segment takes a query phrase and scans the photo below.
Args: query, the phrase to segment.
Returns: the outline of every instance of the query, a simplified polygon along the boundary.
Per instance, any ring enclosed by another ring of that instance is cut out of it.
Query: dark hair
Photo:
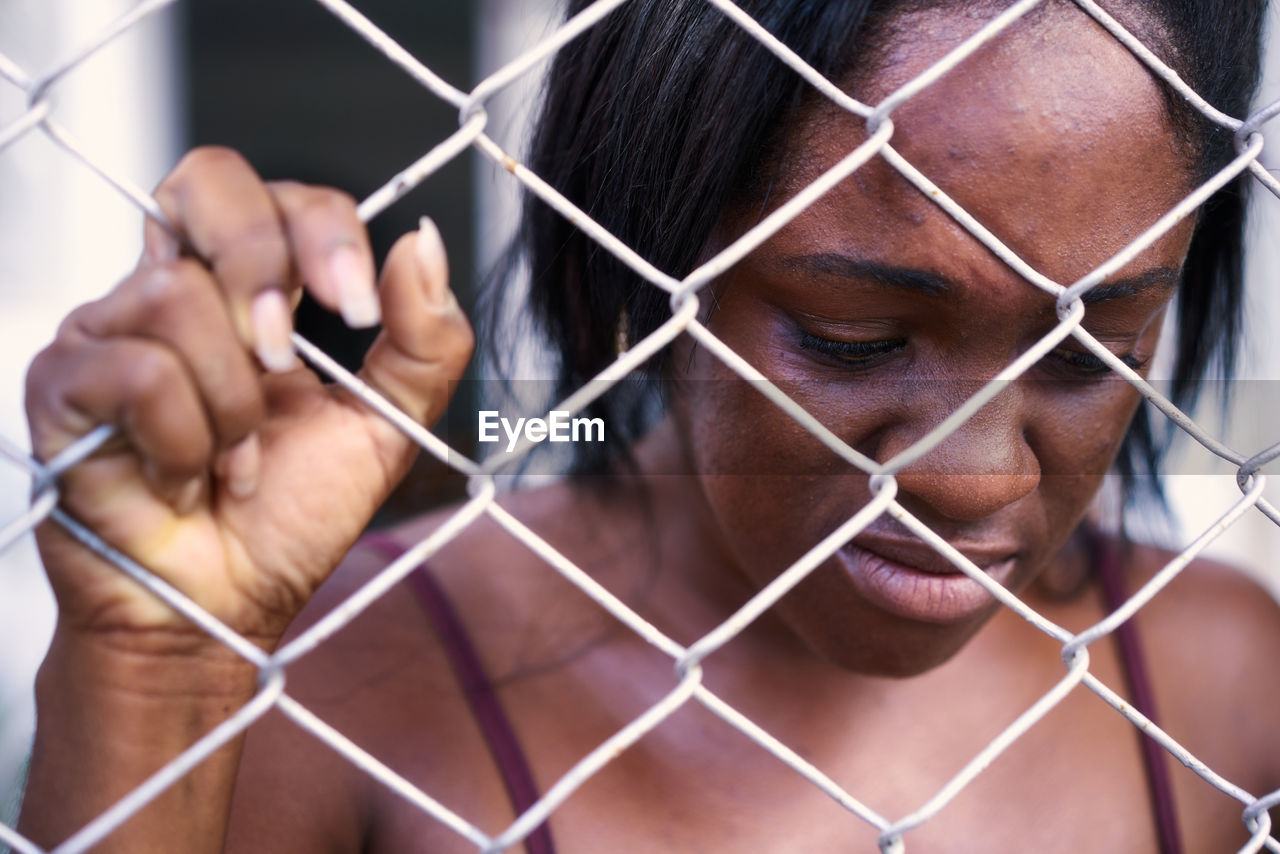
[[[813,90],[756,41],[704,0],[632,0],[560,51],[548,76],[545,102],[528,157],[529,166],[603,226],[662,270],[680,278],[695,267],[725,206],[738,200],[743,187],[760,187],[760,174],[785,142],[786,118]],[[531,274],[529,301],[533,319],[559,359],[556,394],[560,397],[580,387],[614,359],[618,320],[624,317],[630,341],[640,340],[669,317],[668,298],[532,195],[526,201],[519,241]],[[1245,180],[1237,179],[1201,209],[1178,296],[1177,351],[1171,397],[1180,408],[1193,405],[1201,379],[1214,369],[1230,376],[1241,322]],[[1124,0],[1124,21],[1208,101],[1227,114],[1243,117],[1251,101],[1260,75],[1260,38],[1265,0]],[[838,82],[871,47],[882,22],[905,8],[938,7],[947,0],[743,0],[742,8],[822,74]],[[651,379],[662,371],[664,357],[657,357],[643,376],[602,397],[588,414],[603,417],[611,442],[579,445],[576,471],[598,470],[643,433],[653,416]],[[1232,152],[1231,133],[1202,120],[1178,94],[1168,96],[1169,120],[1181,143],[1198,158],[1202,175],[1212,174]],[[1140,475],[1154,475],[1169,438],[1157,435],[1144,407],[1134,421],[1117,464],[1131,498]],[[1163,499],[1157,477],[1143,477],[1156,497]],[[582,10],[588,0],[569,0],[568,15]]]

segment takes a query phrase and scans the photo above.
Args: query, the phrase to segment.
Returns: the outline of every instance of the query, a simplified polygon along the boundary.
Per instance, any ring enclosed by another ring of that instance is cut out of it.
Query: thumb
[[[368,352],[360,376],[419,423],[430,425],[440,418],[474,350],[474,332],[448,285],[448,264],[442,240],[433,220],[423,217],[418,231],[403,235],[392,248],[383,267],[379,289],[383,331]],[[386,428],[399,435],[388,423]]]

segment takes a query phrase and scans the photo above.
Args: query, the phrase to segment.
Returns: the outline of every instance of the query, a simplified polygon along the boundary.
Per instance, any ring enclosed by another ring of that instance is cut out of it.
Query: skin
[[[720,282],[710,329],[867,457],[883,462],[904,451],[1057,324],[1053,297],[1033,288],[879,159],[810,208]],[[901,153],[1041,273],[1068,285],[1126,246],[1136,225],[1152,223],[1189,191],[1184,162],[1162,122],[1157,85],[1118,45],[1088,43],[1088,65],[1071,35],[1089,32],[1087,23],[1055,11],[1051,27],[1067,41],[1021,30],[979,54],[962,79],[945,80],[897,113]],[[1139,396],[1111,372],[1072,363],[1088,356],[1080,344],[1068,340],[899,479],[901,504],[980,565],[1014,558],[1005,585],[1020,591],[1061,547],[1089,504],[1118,449]],[[715,359],[696,352],[675,411],[692,469],[709,475],[700,480],[731,561],[761,585],[836,527],[870,498],[865,481]],[[781,606],[791,625],[822,655],[853,670],[901,675],[917,673],[952,655],[993,612],[943,627],[895,618],[865,600],[831,562]],[[1117,354],[1147,366],[1192,233],[1186,220],[1113,278],[1087,311],[1085,327]],[[908,15],[903,29],[937,33],[939,40],[898,45],[863,98],[874,103],[920,72],[973,25],[935,13]],[[807,145],[780,181],[783,196],[811,182],[864,138],[853,117],[820,111],[799,130]],[[915,538],[887,515],[873,523],[859,541],[883,552]],[[868,355],[824,352],[811,339],[885,349]],[[780,507],[803,509],[785,520],[794,537],[775,536]],[[735,412],[751,433],[726,430],[724,412]],[[761,444],[774,449],[766,472],[756,460]],[[1017,71],[1034,54],[1036,74]],[[811,616],[816,612],[835,616],[830,625]],[[739,218],[726,229],[737,234],[745,227]]]
[[[177,245],[152,227],[143,264],[110,296],[75,313],[31,370],[29,408],[36,451],[46,459],[98,422],[120,424],[125,439],[67,475],[63,498],[72,511],[265,649],[314,623],[385,565],[371,548],[348,549],[411,457],[409,445],[379,419],[272,351],[287,329],[264,291],[293,296],[304,280],[325,304],[366,320],[374,267],[351,200],[326,189],[262,183],[235,154],[205,149],[187,157],[157,191],[163,207],[208,264],[178,257]],[[719,282],[708,326],[862,452],[883,461],[907,446],[1053,325],[1052,300],[1020,280],[882,164],[873,164],[820,201]],[[708,660],[704,684],[886,816],[913,811],[1062,675],[1058,644],[994,606],[961,620],[908,620],[859,595],[847,572],[830,562]],[[713,628],[867,499],[867,485],[701,351],[684,343],[674,411],[637,449],[641,476],[578,480],[503,499],[509,510],[676,641],[687,645]],[[1056,16],[1016,28],[897,113],[895,146],[1039,270],[1068,283],[1108,256],[1185,192],[1186,171],[1162,122],[1156,89],[1134,60],[1082,17]],[[47,526],[39,539],[62,614],[37,687],[41,719],[21,829],[43,845],[62,839],[251,697],[256,673]],[[1081,376],[1076,344],[1066,344],[899,479],[901,504],[962,548],[1008,558],[1009,584],[1052,621],[1079,631],[1105,615],[1094,590],[1057,602],[1026,585],[1048,567],[1070,573],[1088,560],[1069,538],[1100,483],[1137,403],[1130,387],[1105,375]],[[672,689],[671,661],[612,620],[485,518],[432,558],[432,570],[462,615],[544,791],[576,761]],[[687,851],[873,850],[875,833],[694,702],[608,766],[556,812],[551,824],[560,851]],[[273,712],[96,849],[106,851],[467,851],[468,845]],[[514,819],[500,781],[437,641],[408,590],[399,586],[288,672],[288,693],[391,768],[490,832]],[[911,850],[1151,851],[1155,845],[1134,729],[1087,691],[1076,691],[909,841]],[[1237,576],[1197,563],[1138,615],[1166,729],[1223,775],[1258,794],[1280,783],[1280,762],[1268,751],[1280,690],[1264,674],[1280,652],[1275,606]],[[427,230],[392,249],[377,292],[386,326],[363,375],[421,421],[435,420],[471,349],[470,329],[447,295],[443,253]],[[1171,291],[1137,284],[1181,265],[1190,231],[1176,228],[1109,282],[1111,298],[1090,307],[1086,327],[1118,353],[1148,359]],[[1174,788],[1188,851],[1234,850],[1244,842],[1238,804],[1181,771]],[[971,30],[965,19],[923,12],[889,46],[894,61],[865,81],[867,99],[882,95]],[[862,139],[855,122],[810,109],[779,185],[784,197]],[[927,293],[848,273],[847,257],[945,280]],[[829,340],[881,342],[873,359],[831,358],[799,343],[800,330]],[[1123,686],[1112,640],[1093,646],[1091,670],[1108,685]],[[1136,586],[1169,556],[1134,546],[1125,557]],[[436,528],[442,513],[395,532],[406,544]],[[727,211],[724,235],[750,225],[744,213]],[[884,541],[904,534],[881,521],[869,533]],[[333,266],[343,246],[358,263]]]

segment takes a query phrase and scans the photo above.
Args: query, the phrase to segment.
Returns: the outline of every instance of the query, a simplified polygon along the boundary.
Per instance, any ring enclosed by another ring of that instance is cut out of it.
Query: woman
[[[393,247],[374,290],[374,264],[351,200],[329,189],[263,182],[232,152],[203,149],[184,158],[156,195],[201,261],[150,224],[143,263],[111,296],[75,312],[30,372],[29,409],[36,452],[47,459],[99,422],[118,424],[122,438],[65,477],[63,500],[74,514],[266,650],[326,613],[450,511],[352,546],[411,458],[410,443],[360,404],[302,369],[289,349],[289,301],[303,285],[355,326],[384,321],[363,376],[418,420],[434,422],[471,351],[471,331],[448,290],[443,247],[430,224]],[[343,631],[288,669],[288,693],[398,773],[488,832],[497,833],[573,764],[673,688],[671,660],[603,613],[491,520],[483,517]],[[1061,677],[1060,645],[1031,628],[886,517],[875,521],[705,664],[704,685],[890,818],[913,811]],[[904,450],[1056,324],[1053,299],[1025,282],[878,159],[816,202],[702,293],[700,321],[856,449],[881,462]],[[598,408],[625,455],[582,463],[596,473],[504,499],[507,510],[681,645],[698,640],[869,501],[869,482],[684,336],[648,369],[654,384]],[[810,93],[713,8],[652,2],[627,5],[558,56],[530,165],[660,268],[682,274],[724,246],[865,140],[864,123]],[[894,112],[894,147],[1044,275],[1069,284],[1111,256],[1224,162],[1231,141],[1199,124],[1130,53],[1072,4],[1049,1]],[[898,501],[978,565],[1055,622],[1079,631],[1107,614],[1092,576],[1119,578],[1118,544],[1074,533],[1127,437],[1126,461],[1149,459],[1150,431],[1132,426],[1138,395],[1070,338],[928,455],[897,475]],[[40,723],[21,829],[42,844],[63,839],[252,697],[258,673],[49,525],[39,539],[60,604],[59,626],[38,683]],[[1091,851],[1234,850],[1246,839],[1237,804],[1186,771],[1173,776],[1171,805],[1152,795],[1136,730],[1090,693],[1077,690],[932,820],[905,837],[910,850]],[[872,851],[877,834],[699,705],[690,703],[593,777],[527,843],[529,850]],[[473,848],[274,711],[111,836],[99,850],[448,851]],[[1280,650],[1275,607],[1242,579],[1197,563],[1138,615],[1162,726],[1223,775],[1258,795],[1280,783],[1280,756],[1269,750],[1280,690],[1265,674]],[[1169,231],[1089,297],[1084,326],[1138,372],[1147,370],[1170,299],[1180,299],[1179,374],[1185,391],[1232,342],[1239,299],[1240,199],[1229,195]],[[757,4],[760,22],[865,103],[877,103],[993,17],[1002,3]],[[562,356],[562,383],[572,389],[613,358],[615,331],[635,341],[665,319],[665,299],[536,203],[525,216],[535,314]],[[1111,10],[1225,111],[1243,115],[1256,77],[1259,6],[1203,2],[1195,10],[1136,0]],[[1091,647],[1091,673],[1125,693],[1124,650],[1110,637]],[[1131,591],[1170,557],[1145,547],[1123,546],[1123,582]],[[1072,596],[1049,596],[1033,579],[1085,578]]]

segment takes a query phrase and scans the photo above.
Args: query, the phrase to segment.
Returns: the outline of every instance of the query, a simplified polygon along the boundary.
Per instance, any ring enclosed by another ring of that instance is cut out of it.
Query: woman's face
[[[718,281],[708,314],[709,328],[854,448],[881,462],[908,448],[1055,326],[1054,299],[1021,278],[878,158],[822,198]],[[1190,190],[1188,166],[1165,122],[1160,91],[1144,67],[1082,13],[1054,6],[1033,22],[1021,22],[894,113],[894,147],[1032,266],[1059,283],[1070,284],[1129,243]],[[898,475],[898,501],[1001,583],[1018,591],[1040,572],[1076,526],[1111,464],[1138,402],[1137,393],[1069,338],[926,457]],[[732,562],[761,587],[869,501],[868,482],[702,348],[690,347],[674,360],[681,370],[674,408],[687,454]],[[788,625],[823,657],[862,672],[909,676],[950,657],[998,606],[984,591],[886,515],[845,546],[777,606]],[[1140,372],[1148,364],[1191,237],[1189,221],[1172,230],[1088,298],[1084,327]],[[872,104],[925,68],[981,24],[964,13],[934,11],[901,16],[876,71],[855,84],[854,93]],[[789,143],[769,207],[810,182],[865,139],[861,120],[821,106],[808,112]],[[760,215],[760,203],[725,218],[724,233],[739,235]]]

